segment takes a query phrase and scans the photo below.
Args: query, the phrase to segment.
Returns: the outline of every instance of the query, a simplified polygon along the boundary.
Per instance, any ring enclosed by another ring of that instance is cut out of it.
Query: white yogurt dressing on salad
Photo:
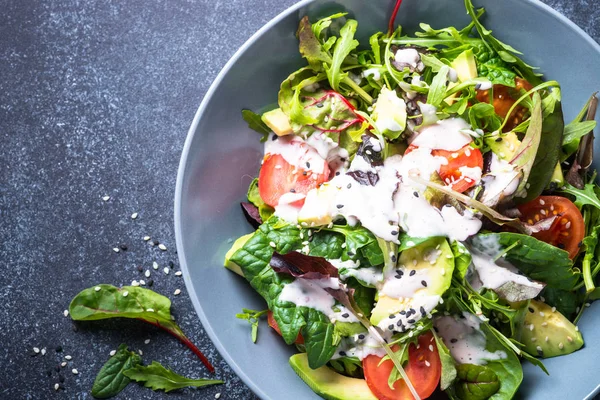
[[[506,352],[499,350],[492,352],[486,350],[486,337],[480,329],[480,320],[474,315],[467,312],[463,312],[462,316],[445,316],[439,317],[434,320],[434,325],[454,359],[461,364],[465,363],[479,365],[485,365],[489,361],[504,359],[507,357]]]
[[[520,182],[521,173],[515,169],[514,165],[500,158],[492,151],[490,167],[490,172],[482,178],[483,185],[485,190],[480,200],[483,204],[490,206],[494,206],[505,197],[513,194],[517,189]]]
[[[383,272],[381,268],[375,267],[365,267],[361,268],[359,263],[349,259],[344,261],[340,259],[329,259],[328,261],[339,270],[340,279],[343,281],[347,280],[349,277],[353,277],[370,286],[375,287],[381,282],[383,281]]]
[[[339,278],[315,279],[310,279],[296,278],[294,281],[284,286],[279,296],[279,300],[292,302],[298,306],[303,306],[317,310],[329,317],[332,322],[338,321],[349,322],[359,322],[355,315],[349,311],[346,307],[340,304],[336,305],[335,300],[325,289],[341,289]]]
[[[362,76],[365,77],[372,76],[375,81],[379,81],[381,78],[381,74],[379,68],[374,67],[374,68],[367,69],[362,72]]]

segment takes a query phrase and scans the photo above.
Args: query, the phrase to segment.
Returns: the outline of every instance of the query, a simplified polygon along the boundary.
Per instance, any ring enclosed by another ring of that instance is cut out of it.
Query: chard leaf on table
[[[242,109],[242,118],[248,123],[248,127],[253,130],[262,135],[260,141],[263,142],[267,141],[271,133],[271,129],[263,122],[260,115],[252,111],[247,109]]]
[[[125,376],[132,380],[143,383],[145,387],[155,390],[163,390],[168,393],[170,391],[187,387],[201,387],[225,383],[220,380],[198,379],[190,379],[182,376],[166,368],[154,360],[150,366],[138,365],[123,372]]]
[[[92,396],[96,398],[103,399],[113,397],[119,393],[129,384],[130,379],[123,373],[141,363],[141,357],[136,353],[128,350],[126,344],[121,344],[115,354],[103,365],[95,379],[91,392]]]
[[[492,257],[504,254],[504,259],[512,264],[530,278],[539,281],[544,282],[549,286],[559,289],[572,290],[580,279],[580,273],[573,270],[573,263],[569,258],[568,252],[541,241],[529,235],[507,232],[479,234],[470,239],[473,247]],[[492,242],[497,249],[490,245]],[[490,254],[491,250],[497,254]],[[553,268],[548,268],[549,264]]]
[[[81,291],[71,302],[69,308],[71,319],[78,321],[88,321],[115,318],[126,318],[137,319],[149,323],[166,331],[178,339],[197,355],[210,371],[214,373],[214,368],[198,348],[190,341],[177,324],[173,321],[170,313],[171,301],[166,297],[146,288],[130,286],[125,286],[121,288],[106,284],[101,284]]]

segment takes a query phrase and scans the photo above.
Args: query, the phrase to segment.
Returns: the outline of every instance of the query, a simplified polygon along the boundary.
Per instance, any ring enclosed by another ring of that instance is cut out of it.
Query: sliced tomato
[[[471,145],[467,145],[457,151],[437,150],[433,150],[432,155],[446,158],[448,162],[440,167],[439,175],[442,180],[454,190],[458,192],[463,192],[474,186],[477,182],[471,178],[463,175],[459,168],[463,167],[476,168],[476,167],[483,168],[483,159],[481,151],[470,146]],[[418,147],[410,145],[404,154],[407,154]]]
[[[435,390],[440,380],[441,374],[441,364],[435,341],[430,331],[418,338],[418,347],[413,344],[409,345],[409,360],[404,369],[415,389],[422,399],[429,397]],[[370,355],[363,360],[363,366],[365,379],[372,393],[380,400],[412,400],[413,397],[405,381],[401,380],[395,382],[393,390],[388,386],[388,379],[394,367],[391,359],[381,362],[382,358],[375,355]],[[398,346],[395,346],[394,351],[398,351]]]
[[[281,336],[281,332],[276,321],[273,316],[273,313],[269,310],[267,314],[267,317],[268,325],[273,329]],[[295,342],[297,344],[304,344],[304,340],[301,334],[299,333],[297,338]]]
[[[532,85],[524,79],[517,77],[515,80],[515,88],[497,84],[493,86],[493,104],[496,114],[504,119],[512,106],[520,96],[520,89],[524,89],[527,91],[532,89]],[[503,130],[504,132],[508,132],[521,123],[524,119],[527,108],[521,106],[517,106],[511,115],[511,117],[507,122]],[[489,90],[478,90],[476,97],[479,102],[489,102]]]
[[[287,162],[283,156],[279,154],[266,154],[260,172],[258,181],[259,193],[264,202],[273,207],[277,206],[281,197],[285,194],[290,193],[306,194],[312,189],[327,181],[330,174],[329,168],[326,161],[315,157],[311,158],[312,163],[322,163],[318,167],[315,165],[311,168],[310,163],[304,163],[301,167],[296,167]],[[289,204],[300,206],[305,202],[303,198]]]
[[[585,224],[581,213],[575,204],[565,197],[555,196],[541,196],[525,204],[518,206],[518,208],[521,213],[521,220],[526,223],[532,225],[549,218],[556,217],[549,229],[534,233],[531,235],[538,239],[567,251],[571,259],[575,258],[579,251],[580,245],[585,235]]]

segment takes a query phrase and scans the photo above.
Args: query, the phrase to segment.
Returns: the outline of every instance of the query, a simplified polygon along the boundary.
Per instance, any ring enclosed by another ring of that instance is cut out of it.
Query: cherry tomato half
[[[269,310],[267,314],[267,317],[268,325],[273,329],[281,336],[281,332],[276,321],[273,316],[273,313]],[[304,340],[301,334],[299,333],[297,338],[295,342],[297,344],[304,344]]]
[[[497,84],[493,86],[493,104],[496,114],[504,119],[512,106],[520,96],[520,89],[524,89],[527,91],[532,89],[532,85],[524,79],[517,77],[515,80],[515,88]],[[521,106],[517,106],[512,113],[503,130],[504,133],[510,131],[524,120],[525,113],[527,112],[527,108]],[[479,102],[489,102],[489,90],[478,90],[476,97]]]

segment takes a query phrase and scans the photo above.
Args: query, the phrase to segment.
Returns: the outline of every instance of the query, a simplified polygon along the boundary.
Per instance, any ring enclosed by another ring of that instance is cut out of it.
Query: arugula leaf
[[[460,399],[486,399],[490,398],[499,391],[501,384],[496,373],[490,368],[483,365],[465,364],[461,364],[456,367],[458,380],[456,387],[456,391]]]
[[[583,120],[593,101],[596,96],[595,92],[588,100],[577,116],[568,124],[564,128],[564,134],[562,142],[562,150],[563,152],[562,161],[565,160],[577,151],[581,138],[594,129],[596,125],[596,121],[592,120]]]
[[[441,66],[439,71],[434,77],[430,86],[429,92],[427,98],[427,104],[430,104],[436,107],[438,107],[447,96],[446,95],[448,76],[451,68],[446,65]]]
[[[246,109],[242,109],[242,118],[248,123],[248,127],[253,130],[262,135],[260,141],[263,142],[267,141],[271,133],[271,129],[263,122],[260,115],[253,112],[253,111]]]
[[[342,65],[349,54],[353,50],[358,46],[359,42],[354,37],[358,25],[357,21],[350,19],[346,23],[340,30],[340,37],[335,44],[332,61],[329,68],[325,68],[329,82],[332,89],[338,92],[340,91],[340,83],[349,75],[341,70]]]
[[[404,343],[399,346],[399,349],[394,353],[398,355],[397,358],[403,367],[408,363],[409,359],[409,354],[408,350],[410,343]],[[403,379],[403,378],[400,372],[397,368],[392,368],[392,369],[388,378],[388,386],[391,390],[395,390],[394,386],[396,382]],[[391,358],[387,355],[382,358],[379,365],[385,361],[389,360]]]
[[[565,193],[569,194],[575,197],[574,203],[580,210],[584,205],[588,205],[600,209],[600,200],[594,191],[595,185],[590,183],[584,185],[584,189],[578,189],[567,183],[562,189],[561,191]]]
[[[540,94],[536,92],[533,97],[533,102],[534,106],[532,112],[530,123],[526,133],[520,145],[517,149],[514,157],[510,163],[514,165],[516,169],[521,171],[522,177],[515,195],[521,197],[529,197],[525,187],[529,183],[529,177],[537,155],[542,133],[542,124],[541,99]],[[542,186],[545,187],[546,183],[545,181]],[[534,184],[536,182],[532,180]]]
[[[547,283],[551,287],[567,290],[572,290],[578,281],[580,274],[572,269],[573,264],[566,251],[541,241],[529,235],[507,232],[479,234],[472,238],[471,242],[474,247],[490,257],[495,257],[500,254],[504,256],[505,260],[511,263],[530,278]]]
[[[263,222],[268,220],[274,212],[274,209],[263,201],[260,195],[258,185],[258,178],[254,178],[250,185],[247,193],[247,197],[250,203],[257,207],[261,218]]]
[[[93,397],[103,399],[113,397],[119,393],[129,384],[130,380],[124,373],[128,369],[132,368],[141,363],[141,358],[137,353],[129,351],[126,344],[121,344],[115,354],[103,365],[95,379],[91,392]]]
[[[268,312],[268,310],[264,310],[260,311],[243,308],[241,313],[236,314],[236,318],[248,321],[251,325],[251,334],[252,342],[255,343],[257,342],[258,327],[260,318]]]
[[[311,28],[315,36],[324,46],[326,51],[330,45],[325,46],[331,38],[326,39],[327,28],[328,29],[332,23],[334,19],[338,19],[347,15],[347,13],[337,13],[328,17],[321,19],[316,22],[312,24]]]
[[[488,103],[476,103],[468,109],[468,113],[469,121],[472,127],[481,129],[489,131],[495,131],[499,129],[502,121],[496,113],[493,105]]]
[[[177,338],[198,356],[206,367],[213,373],[214,368],[202,353],[185,335],[181,329],[172,319],[170,312],[171,301],[166,297],[146,288],[129,286],[119,288],[106,284],[101,284],[81,291],[71,302],[69,308],[70,315],[73,320],[82,321],[100,320],[114,318],[128,318],[137,319],[149,323],[166,331]]]
[[[431,331],[435,339],[436,344],[441,364],[441,368],[440,389],[445,390],[450,387],[457,377],[457,370],[456,363],[449,350],[444,343],[437,334],[433,328]]]
[[[201,387],[218,384],[223,384],[224,382],[220,380],[198,379],[192,379],[186,378],[166,368],[154,360],[151,365],[147,366],[138,365],[123,372],[129,379],[144,383],[144,386],[153,390],[165,390],[167,393],[173,390],[189,387]]]
[[[374,61],[375,64],[382,64],[381,53],[380,45],[379,41],[383,34],[382,32],[378,32],[374,34],[369,38],[369,43],[371,47],[373,53]]]

